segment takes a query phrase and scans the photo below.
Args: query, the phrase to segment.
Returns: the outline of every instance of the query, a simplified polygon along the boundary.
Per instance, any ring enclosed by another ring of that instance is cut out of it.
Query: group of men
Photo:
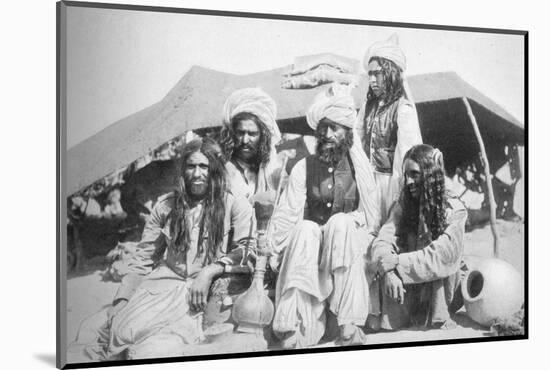
[[[307,113],[307,122],[314,131],[317,142],[315,153],[298,160],[292,168],[283,188],[280,183],[285,175],[284,157],[275,150],[282,137],[276,122],[276,104],[265,92],[256,88],[240,89],[230,95],[223,108],[224,122],[218,142],[208,138],[194,140],[186,145],[182,154],[178,189],[159,199],[146,223],[141,241],[111,306],[104,310],[100,330],[81,328],[73,352],[93,360],[184,355],[185,345],[196,343],[200,335],[200,313],[205,308],[211,283],[231,265],[241,264],[254,240],[256,225],[254,202],[260,194],[273,193],[277,200],[267,229],[270,255],[269,266],[277,275],[275,291],[275,313],[271,328],[284,348],[301,348],[317,344],[324,337],[334,336],[341,345],[368,343],[368,331],[399,329],[410,324],[446,328],[455,325],[450,315],[461,307],[460,282],[466,210],[446,192],[443,157],[441,151],[422,143],[416,112],[405,78],[405,57],[395,37],[370,46],[363,63],[369,77],[369,93],[358,111],[348,89],[333,86],[316,97]]]

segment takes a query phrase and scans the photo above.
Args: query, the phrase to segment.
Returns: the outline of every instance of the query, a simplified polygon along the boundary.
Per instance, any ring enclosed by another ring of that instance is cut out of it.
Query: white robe
[[[365,271],[367,250],[380,223],[374,178],[370,164],[356,139],[350,154],[354,166],[360,200],[358,210],[347,214],[341,213],[333,215],[323,227],[311,221],[303,220],[307,194],[305,158],[298,162],[294,167],[280,201],[273,214],[270,232],[275,252],[274,260],[280,261],[280,268],[276,291],[276,309],[273,325],[274,332],[281,337],[294,331],[298,348],[317,344],[326,331],[325,304],[334,315],[339,325],[350,324],[361,326],[365,323],[369,309],[368,285]]]

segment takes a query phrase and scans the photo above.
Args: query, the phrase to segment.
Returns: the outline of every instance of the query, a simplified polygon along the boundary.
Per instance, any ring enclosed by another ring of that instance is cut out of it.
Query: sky
[[[229,73],[246,74],[291,65],[295,57],[327,52],[362,60],[367,49],[373,42],[383,40],[396,32],[407,59],[407,75],[446,71],[455,71],[466,81],[499,104],[520,121],[524,122],[524,49],[523,36],[459,31],[424,30],[418,29],[229,17],[68,7],[67,19],[67,148],[72,147],[111,124],[162,99],[193,64]]]

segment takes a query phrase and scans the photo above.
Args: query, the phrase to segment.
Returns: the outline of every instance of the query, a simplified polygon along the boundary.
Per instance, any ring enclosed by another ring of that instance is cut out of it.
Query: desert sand
[[[103,307],[109,305],[118,287],[118,283],[102,280],[103,258],[98,257],[86,261],[80,271],[71,275],[67,282],[67,333],[69,342],[74,340],[81,321],[85,318],[97,312]],[[420,341],[428,341],[446,339],[456,339],[482,337],[489,335],[489,330],[475,323],[466,316],[463,308],[454,318],[458,325],[456,328],[447,330],[415,328],[393,332],[372,333],[368,335],[368,344],[394,343]],[[524,275],[524,223],[498,220],[497,227],[501,243],[501,258],[514,266],[523,277]],[[493,249],[493,240],[490,227],[488,224],[465,234],[465,261],[472,267],[479,259],[492,257]],[[328,347],[333,346],[335,342],[326,342],[318,345],[318,347]],[[278,349],[276,343],[271,343],[268,349]],[[224,352],[223,348],[217,348],[217,352]]]

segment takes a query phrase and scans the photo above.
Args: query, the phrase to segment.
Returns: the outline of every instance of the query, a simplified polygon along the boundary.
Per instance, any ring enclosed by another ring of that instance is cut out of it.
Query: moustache
[[[334,139],[324,138],[326,137],[322,137],[318,140],[320,140],[321,144],[332,144],[336,145],[339,144],[339,141]]]
[[[188,177],[184,178],[186,184],[191,185],[195,183],[198,184],[203,183],[207,183],[207,179],[208,180],[206,176],[191,176],[193,177]]]
[[[199,185],[201,184],[205,184],[208,182],[208,178],[205,176],[197,176],[193,177],[190,177],[186,179],[185,180],[186,183],[190,185],[194,185],[195,184]]]
[[[192,183],[206,183],[207,180],[206,177],[194,177],[196,178],[191,178],[190,181]]]
[[[341,147],[338,142],[330,141],[323,141],[318,144],[318,150],[323,151],[335,151],[339,149]]]
[[[239,150],[246,149],[251,150],[251,151],[255,149],[254,146],[250,145],[251,144],[242,143],[244,144],[240,144],[237,148]]]
[[[410,194],[419,193],[420,191],[420,186],[419,186],[415,184],[411,184],[406,186],[407,189]]]

